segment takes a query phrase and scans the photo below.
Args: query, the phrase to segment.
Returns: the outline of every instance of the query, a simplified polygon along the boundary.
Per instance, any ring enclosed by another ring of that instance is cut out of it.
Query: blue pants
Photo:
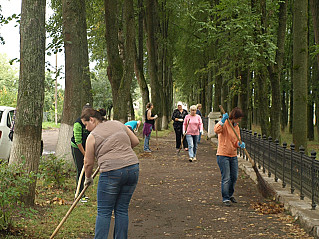
[[[221,190],[222,194],[223,202],[229,201],[230,199],[233,195],[238,175],[238,161],[237,156],[235,157],[230,157],[217,155],[217,160],[221,173]]]
[[[188,149],[189,157],[191,158],[196,157],[197,148],[198,136],[199,135],[186,135],[186,137],[188,145]]]
[[[111,220],[112,212],[114,210],[115,217],[114,236],[115,239],[126,239],[128,232],[128,225],[129,221],[128,214],[128,209],[131,198],[136,187],[138,181],[139,171],[139,164],[135,164],[130,166],[119,169],[101,173],[99,179],[98,187],[97,192],[97,212],[95,232],[95,239],[107,239]]]

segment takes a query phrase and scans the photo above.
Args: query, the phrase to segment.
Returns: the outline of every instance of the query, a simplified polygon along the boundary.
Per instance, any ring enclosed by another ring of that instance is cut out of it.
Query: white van
[[[9,159],[12,143],[12,142],[9,138],[10,126],[11,128],[15,108],[11,107],[4,106],[0,106],[0,159],[10,160]]]

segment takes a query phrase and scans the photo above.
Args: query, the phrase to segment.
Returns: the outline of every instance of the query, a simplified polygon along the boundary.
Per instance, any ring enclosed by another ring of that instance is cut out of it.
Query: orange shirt
[[[237,156],[237,154],[238,142],[239,142],[228,121],[226,121],[223,126],[218,123],[215,125],[214,130],[215,133],[218,134],[218,142],[217,155],[225,156],[229,157],[233,157]],[[238,125],[234,126],[234,128],[237,133],[237,134],[240,138],[240,130]]]

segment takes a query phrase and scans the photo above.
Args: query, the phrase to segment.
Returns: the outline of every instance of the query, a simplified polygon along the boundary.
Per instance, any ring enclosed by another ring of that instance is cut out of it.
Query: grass
[[[56,128],[60,128],[60,123],[57,124],[57,125],[53,122],[42,122],[42,129],[49,129]]]
[[[308,153],[309,157],[312,151],[319,152],[319,142],[317,131],[316,129],[314,132],[314,140],[312,141],[307,140],[307,145]],[[282,143],[285,142],[287,143],[287,147],[290,148],[290,145],[293,141],[293,137],[291,133],[289,133],[289,129],[287,126],[284,131],[281,131],[281,141]],[[256,125],[252,125],[252,131],[253,133],[256,132],[259,134],[261,133],[261,129],[260,126]],[[268,139],[268,136],[267,137]]]

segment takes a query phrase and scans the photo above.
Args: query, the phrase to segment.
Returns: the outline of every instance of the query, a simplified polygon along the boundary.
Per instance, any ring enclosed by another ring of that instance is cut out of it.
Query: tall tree
[[[308,0],[295,0],[294,4],[293,31],[293,108],[293,141],[295,145],[297,150],[298,150],[301,145],[307,149],[307,103],[307,92],[308,90],[307,85],[307,81],[308,73],[307,75],[308,63]]]
[[[135,32],[133,0],[124,1],[123,6],[123,16],[124,20],[123,27],[123,33],[120,28],[118,18],[118,14],[119,10],[118,1],[106,0],[104,2],[105,6],[106,42],[108,64],[108,78],[111,84],[113,100],[114,118],[124,122],[127,121],[127,111],[130,95],[130,91],[133,74],[135,55]],[[123,60],[121,57],[119,51],[119,36],[124,38],[123,47]]]
[[[285,45],[285,39],[287,16],[287,8],[288,0],[283,0],[285,1],[280,1],[279,6],[278,20],[277,41],[277,47],[275,59],[275,63],[268,66],[268,70],[269,72],[272,91],[272,101],[270,119],[270,133],[273,139],[281,140],[280,133],[281,128],[280,126],[281,112],[279,107],[281,103],[280,76],[281,77],[283,65]]]
[[[86,17],[85,0],[62,0],[63,33],[65,52],[65,89],[63,111],[56,152],[57,156],[63,156],[70,160],[71,160],[71,153],[70,140],[72,136],[73,125],[75,120],[80,116],[82,108],[86,103],[92,104],[91,82],[89,72],[88,54],[87,33]]]
[[[22,0],[20,34],[20,68],[19,83],[15,123],[15,136],[13,139],[13,146],[10,158],[10,164],[20,163],[22,159],[25,159],[28,172],[37,172],[41,153],[41,141],[43,112],[44,96],[45,62],[45,39],[46,35],[45,28],[45,18],[46,0]],[[29,194],[23,199],[27,205],[34,205],[36,181],[29,185]]]
[[[317,46],[318,48],[319,44],[319,2],[316,0],[309,0],[310,4],[311,11],[312,15],[313,24],[315,39],[315,43]],[[319,67],[319,54],[317,54],[317,61]]]

